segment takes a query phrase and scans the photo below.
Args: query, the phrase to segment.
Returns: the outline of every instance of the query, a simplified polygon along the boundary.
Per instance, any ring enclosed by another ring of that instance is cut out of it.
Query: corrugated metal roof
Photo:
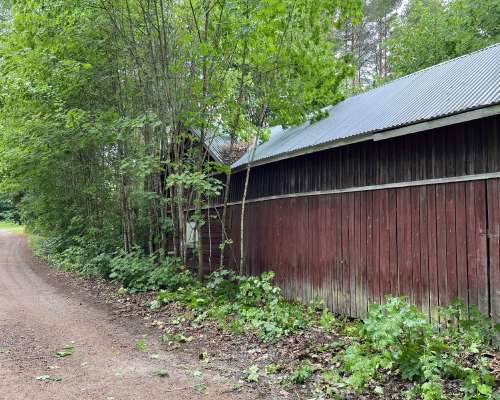
[[[231,140],[229,135],[222,133],[218,133],[208,132],[205,137],[205,146],[209,153],[215,160],[224,164],[225,160],[226,154],[230,145]],[[201,137],[200,131],[192,129],[191,131],[195,136]]]
[[[205,139],[205,143],[209,151],[214,158],[221,163],[225,163],[225,158],[230,145],[230,140],[231,140],[229,135],[221,134],[213,134],[215,135],[210,135]]]
[[[367,141],[372,133],[394,129],[500,103],[500,42],[470,54],[453,59],[395,80],[377,88],[349,98],[328,109],[329,117],[312,124],[308,123],[287,129],[273,128],[270,139],[257,148],[254,161],[261,163],[272,160],[277,157],[283,158],[290,157],[311,147],[331,143],[358,135],[367,135]],[[232,165],[233,169],[247,164],[251,152],[249,151],[242,158]]]

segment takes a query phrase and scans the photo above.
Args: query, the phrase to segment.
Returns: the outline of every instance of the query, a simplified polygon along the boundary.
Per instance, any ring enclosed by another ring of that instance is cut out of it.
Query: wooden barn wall
[[[367,141],[313,153],[255,167],[251,171],[247,199],[289,194],[360,187],[383,184],[487,173],[500,171],[500,115],[381,141]],[[241,201],[244,185],[245,171],[233,174],[230,193],[230,202]]]
[[[437,307],[449,304],[456,296],[464,299],[467,304],[476,304],[483,313],[500,318],[500,179],[475,181],[335,194],[309,197],[289,198],[248,204],[245,232],[249,274],[259,274],[269,269],[276,272],[276,281],[287,297],[308,300],[325,299],[332,311],[356,317],[366,314],[368,304],[381,302],[386,294],[405,295],[430,317],[437,318]],[[236,243],[226,254],[229,265],[237,259],[239,251],[240,206],[232,206],[230,210],[230,226]]]
[[[461,182],[454,182],[317,195],[292,197],[247,203],[245,230],[248,273],[258,274],[266,270],[275,270],[278,282],[288,297],[307,300],[324,299],[334,311],[355,317],[365,315],[369,302],[381,302],[386,294],[405,295],[431,317],[437,317],[437,306],[446,305],[457,296],[500,320],[500,178]],[[367,142],[336,148],[252,168],[248,199],[328,190],[356,188],[391,183],[402,183],[432,179],[500,172],[500,116],[487,118],[378,142]],[[243,190],[243,173],[235,173],[232,178],[230,200],[237,203],[229,208],[227,232],[234,243],[225,251],[224,264],[231,267],[238,264],[240,249],[240,201]],[[221,208],[212,208],[210,222],[204,227],[203,248],[207,273],[219,265],[219,245],[222,241],[222,228],[215,217]]]

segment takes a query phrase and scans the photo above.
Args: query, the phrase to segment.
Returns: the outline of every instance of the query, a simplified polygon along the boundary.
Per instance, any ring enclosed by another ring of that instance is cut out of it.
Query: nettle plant
[[[340,355],[347,384],[359,391],[363,390],[371,380],[383,380],[383,373],[389,371],[399,371],[402,378],[415,383],[406,396],[412,397],[419,396],[425,400],[446,399],[444,384],[445,379],[459,380],[462,399],[481,400],[500,398],[494,392],[496,381],[487,368],[487,361],[481,355],[489,346],[494,337],[497,328],[475,308],[471,306],[468,311],[462,302],[457,301],[451,306],[441,311],[441,324],[431,324],[422,313],[404,299],[388,296],[384,305],[371,304],[368,316],[360,327],[358,334],[353,343]]]

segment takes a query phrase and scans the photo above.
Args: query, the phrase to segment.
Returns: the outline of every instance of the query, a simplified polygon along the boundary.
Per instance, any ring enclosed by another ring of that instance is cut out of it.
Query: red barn
[[[346,100],[328,109],[328,116],[322,120],[283,130],[274,127],[270,140],[258,147],[251,166],[245,227],[245,244],[248,273],[258,274],[266,270],[275,270],[277,282],[287,296],[307,300],[324,299],[333,311],[352,316],[363,316],[370,302],[381,302],[386,294],[405,295],[431,317],[436,315],[437,306],[446,305],[457,296],[495,318],[500,318],[500,43],[481,50],[417,72]],[[228,229],[235,245],[227,253],[227,261],[237,263],[239,252],[240,212],[248,157],[248,153],[234,164],[230,190]],[[211,248],[216,248],[221,239],[220,228],[211,223]]]

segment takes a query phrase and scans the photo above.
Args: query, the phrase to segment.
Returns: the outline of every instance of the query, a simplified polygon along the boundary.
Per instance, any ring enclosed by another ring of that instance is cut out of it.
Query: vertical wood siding
[[[500,171],[500,115],[381,141],[368,141],[307,154],[252,168],[249,185],[248,200],[262,197],[367,186],[403,182],[487,173]],[[232,202],[241,201],[244,185],[245,171],[234,173],[231,182],[230,198]]]
[[[352,316],[365,315],[369,303],[383,301],[386,294],[405,295],[431,318],[438,318],[437,309],[459,296],[468,304],[476,304],[482,312],[500,319],[500,178],[465,182],[458,182],[277,199],[247,204],[245,239],[249,274],[259,274],[267,269],[277,271],[277,281],[287,296],[305,300],[324,299],[333,311]],[[248,199],[328,190],[367,187],[375,185],[500,172],[500,115],[378,142],[364,142],[296,157],[252,168]],[[240,204],[229,208],[228,233],[233,242],[224,255],[225,266],[238,265],[240,250]],[[208,238],[208,226],[204,226],[203,245],[207,271],[219,265],[219,244],[223,241],[220,223],[211,219],[210,235],[212,247]],[[230,192],[230,201],[241,201],[245,173],[233,174]]]
[[[437,318],[437,307],[447,305],[458,296],[468,304],[475,304],[484,313],[500,318],[500,179],[485,180],[432,185],[281,199],[247,204],[246,221],[246,243],[249,274],[259,274],[269,269],[276,272],[276,281],[283,289],[286,296],[306,300],[324,299],[333,311],[355,317],[364,316],[369,303],[382,301],[387,294],[406,296],[431,318]],[[239,251],[239,228],[240,206],[232,206],[229,211],[234,244],[227,252],[227,261],[237,260]]]

